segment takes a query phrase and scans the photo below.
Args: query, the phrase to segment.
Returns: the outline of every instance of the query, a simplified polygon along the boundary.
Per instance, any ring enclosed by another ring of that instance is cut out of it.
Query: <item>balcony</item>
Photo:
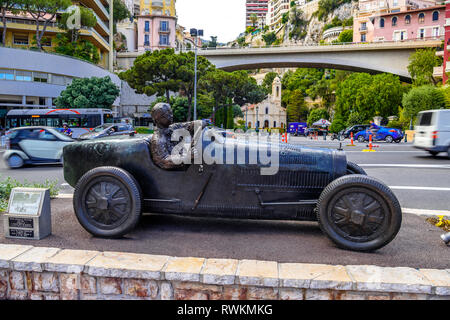
[[[159,31],[159,33],[165,34],[169,34],[171,32],[170,28],[161,28],[160,26]]]
[[[359,28],[359,32],[362,33],[366,33],[368,30],[367,26],[360,26]]]

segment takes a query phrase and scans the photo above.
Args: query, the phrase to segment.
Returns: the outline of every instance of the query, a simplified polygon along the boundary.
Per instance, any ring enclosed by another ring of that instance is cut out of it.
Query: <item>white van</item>
[[[438,110],[433,110],[423,111],[418,114],[417,121],[415,128],[414,147],[426,150],[432,155],[434,156],[441,152],[446,152],[450,159],[450,109],[442,109]]]

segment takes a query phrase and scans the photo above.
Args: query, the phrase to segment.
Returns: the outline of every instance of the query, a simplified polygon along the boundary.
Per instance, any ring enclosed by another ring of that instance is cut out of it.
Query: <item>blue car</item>
[[[396,143],[400,143],[404,136],[404,134],[401,130],[393,128],[381,127],[376,131],[376,132],[375,136],[372,136],[374,142],[375,141],[384,141],[388,143],[391,143],[395,141]],[[369,134],[373,134],[370,129],[369,127],[368,129],[358,132],[354,137],[355,140],[362,143],[366,141],[369,141]]]

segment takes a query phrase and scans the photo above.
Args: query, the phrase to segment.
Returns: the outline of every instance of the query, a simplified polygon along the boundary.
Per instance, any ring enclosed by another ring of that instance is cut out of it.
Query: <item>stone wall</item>
[[[338,266],[272,262],[267,261],[188,258],[113,252],[101,252],[0,244],[0,299],[42,299],[46,300],[139,299],[165,300],[174,299],[219,299],[232,300],[258,299],[305,300],[328,299],[344,300],[351,299],[450,299],[450,270],[442,270],[402,268],[384,268],[373,266]]]

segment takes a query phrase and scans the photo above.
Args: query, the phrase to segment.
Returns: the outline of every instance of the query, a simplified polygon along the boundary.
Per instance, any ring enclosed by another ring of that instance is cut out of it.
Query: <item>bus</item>
[[[63,123],[67,123],[69,127],[73,131],[72,138],[77,138],[82,134],[90,131],[95,127],[105,124],[114,122],[113,111],[106,109],[92,109],[86,108],[84,109],[13,109],[8,112],[6,118],[6,129],[29,126],[46,126],[60,129],[63,127]]]

